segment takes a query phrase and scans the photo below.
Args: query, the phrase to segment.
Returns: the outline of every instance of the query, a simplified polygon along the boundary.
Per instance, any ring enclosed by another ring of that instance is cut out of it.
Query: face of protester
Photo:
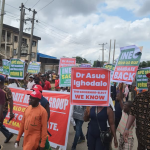
[[[150,80],[149,78],[147,83],[148,91],[150,91]]]
[[[39,99],[37,98],[33,98],[35,97],[30,96],[29,101],[29,105],[32,105],[32,107],[36,107],[39,103]]]
[[[126,113],[129,113],[130,109],[128,103],[124,103],[123,107],[123,111]]]
[[[40,79],[37,77],[35,77],[34,81],[37,85],[38,84],[40,83]]]
[[[59,77],[57,75],[56,77],[57,81]]]
[[[33,80],[33,78],[29,78],[29,81],[32,82]]]
[[[46,76],[42,76],[42,79],[45,83],[46,79]]]

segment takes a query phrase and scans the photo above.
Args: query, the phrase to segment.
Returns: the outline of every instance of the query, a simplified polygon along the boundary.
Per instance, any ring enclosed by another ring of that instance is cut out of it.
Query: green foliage
[[[148,62],[144,61],[140,63],[139,68],[141,68],[150,67],[150,61],[146,61]]]
[[[76,63],[80,64],[84,63],[88,63],[90,62],[86,60],[86,59],[79,56],[76,56]]]

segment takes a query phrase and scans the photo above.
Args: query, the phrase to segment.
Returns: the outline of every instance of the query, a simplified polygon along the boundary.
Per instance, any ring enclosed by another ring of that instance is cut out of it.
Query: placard
[[[0,67],[0,74],[3,74],[3,67]]]
[[[28,66],[27,72],[31,74],[38,74],[40,72],[41,62],[30,62],[30,64]]]
[[[24,61],[23,61],[19,59],[11,59],[10,62],[10,71],[9,78],[12,79],[24,79]]]
[[[49,101],[50,113],[50,118],[48,122],[48,130],[51,134],[53,136],[49,137],[50,145],[55,147],[57,146],[61,146],[62,149],[65,150],[67,149],[68,136],[69,130],[70,120],[69,116],[70,112],[70,94],[58,92],[43,91],[43,96]],[[14,106],[13,107],[13,111],[15,115],[15,118],[9,123],[6,122],[9,120],[10,113],[9,112],[4,120],[4,125],[13,133],[18,134],[19,129],[21,124],[21,119],[22,121],[23,114],[26,108],[29,104],[29,95],[26,94],[28,94],[32,92],[33,91],[26,90],[19,88],[10,88],[12,92],[13,96],[13,102]]]
[[[78,67],[86,67],[91,68],[91,64],[82,64]]]
[[[10,61],[9,61],[5,59],[2,60],[3,68],[3,73],[1,74],[8,75],[9,75]]]
[[[101,68],[72,68],[71,77],[71,104],[74,105],[94,106],[109,106],[110,90],[110,70],[105,69]]]
[[[148,79],[146,75],[146,74],[150,73],[150,67],[146,68],[143,68],[138,70],[136,74],[136,86],[138,90],[149,89],[147,87],[147,83]]]
[[[142,53],[142,51],[137,46],[133,45],[134,46],[129,46],[120,48],[120,55],[117,62],[114,72],[112,80],[114,82],[122,82],[128,84],[132,84],[133,81],[136,75],[136,71],[137,72],[141,57]]]

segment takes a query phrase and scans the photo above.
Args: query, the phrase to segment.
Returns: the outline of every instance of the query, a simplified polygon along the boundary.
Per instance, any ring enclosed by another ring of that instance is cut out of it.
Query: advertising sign
[[[142,53],[140,49],[141,48],[139,48],[134,45],[133,46],[129,46],[120,48],[120,55],[117,62],[114,72],[112,80],[114,82],[123,82],[127,84],[132,84],[133,81],[136,75],[136,71],[137,72],[141,57]]]
[[[71,104],[74,105],[94,106],[109,106],[110,90],[110,70],[108,70],[101,68],[72,68],[71,77]]]
[[[31,74],[38,74],[40,72],[41,62],[30,62],[30,64],[28,66],[27,72]]]
[[[62,87],[71,87],[71,68],[73,67],[70,66],[68,67],[64,67],[60,68],[60,82],[59,86]]]
[[[51,134],[53,136],[49,137],[50,145],[54,147],[59,146],[64,150],[68,149],[67,148],[68,137],[70,120],[69,116],[70,112],[70,94],[63,93],[59,92],[53,92],[45,91],[41,94],[49,101],[50,113],[50,118],[48,122],[48,130]],[[15,115],[15,118],[8,123],[6,122],[9,120],[10,114],[9,112],[4,120],[4,125],[13,133],[18,134],[18,133],[21,123],[23,116],[23,114],[26,108],[29,104],[29,95],[26,95],[32,92],[33,91],[31,91],[18,88],[10,88],[12,92],[13,96],[13,102],[14,106],[13,107],[13,111]]]
[[[9,78],[12,79],[24,79],[24,61],[23,61],[19,59],[11,59],[10,64],[10,71]]]
[[[10,62],[8,60],[4,59],[2,60],[3,68],[3,74],[5,75],[9,75]]]
[[[146,68],[143,68],[138,70],[136,76],[136,86],[138,90],[149,89],[147,87],[147,83],[148,79],[146,75],[146,74],[150,73],[150,67]]]

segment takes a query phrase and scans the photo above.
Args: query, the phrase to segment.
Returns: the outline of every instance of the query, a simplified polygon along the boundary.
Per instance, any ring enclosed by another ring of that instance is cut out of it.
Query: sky
[[[119,55],[120,51],[120,47],[128,46],[130,45],[143,46],[143,52],[142,56],[141,61],[148,61],[150,56],[150,10],[149,8],[150,4],[150,0],[83,0],[19,0],[6,0],[4,20],[4,23],[19,28],[20,16],[20,12],[19,7],[23,2],[26,8],[36,9],[37,13],[35,18],[39,22],[35,22],[34,35],[41,37],[41,41],[39,41],[38,47],[38,51],[45,54],[59,58],[64,56],[67,57],[72,57],[79,56],[85,58],[89,61],[93,62],[95,60],[102,60],[102,46],[98,44],[107,43],[105,46],[104,59],[106,61],[108,61],[108,58],[110,46],[110,40],[112,41],[111,48],[111,62],[112,62],[114,46],[114,40],[116,40],[115,59],[117,59]],[[28,22],[24,27],[24,32],[30,33],[31,23],[32,22]],[[31,18],[33,13],[26,10],[25,18]]]

